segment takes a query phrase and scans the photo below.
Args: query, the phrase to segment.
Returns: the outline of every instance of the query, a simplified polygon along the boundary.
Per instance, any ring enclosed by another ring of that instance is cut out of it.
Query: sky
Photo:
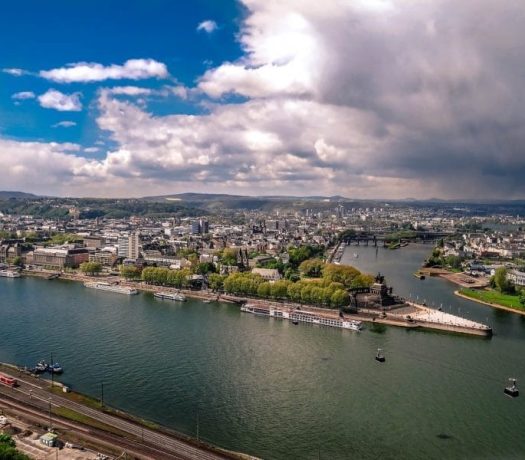
[[[200,192],[257,195],[341,195],[352,198],[524,199],[525,189],[525,3],[521,0],[200,0],[77,0],[21,0],[3,5],[0,22],[0,190],[15,190],[57,196],[134,197],[190,192]]]

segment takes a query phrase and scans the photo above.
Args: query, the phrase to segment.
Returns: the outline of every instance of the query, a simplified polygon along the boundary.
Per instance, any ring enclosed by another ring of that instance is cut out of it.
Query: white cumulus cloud
[[[131,59],[120,65],[113,64],[106,66],[99,63],[92,63],[82,62],[70,64],[65,67],[40,71],[39,75],[43,78],[61,83],[84,82],[97,82],[111,79],[115,80],[124,79],[138,80],[152,78],[166,78],[169,74],[165,64],[152,59]]]
[[[11,98],[15,100],[22,100],[33,99],[36,97],[34,92],[30,91],[21,91],[23,92],[19,92],[12,95]]]
[[[13,76],[18,77],[26,74],[27,72],[22,69],[18,68],[3,68],[2,71],[3,72]]]
[[[197,29],[197,31],[204,31],[207,33],[211,33],[217,30],[218,26],[216,22],[212,20],[205,20],[198,24]]]
[[[67,121],[62,121],[57,123],[51,126],[54,128],[60,127],[67,128],[73,127],[77,125],[77,123],[73,121],[69,121],[65,120]]]
[[[132,86],[121,86],[117,87],[114,87],[106,90],[109,93],[115,95],[138,96],[144,96],[152,94],[152,89],[147,88]]]
[[[82,104],[80,100],[81,93],[65,94],[59,91],[51,89],[45,93],[37,97],[41,106],[44,108],[54,109],[60,111],[82,111]]]

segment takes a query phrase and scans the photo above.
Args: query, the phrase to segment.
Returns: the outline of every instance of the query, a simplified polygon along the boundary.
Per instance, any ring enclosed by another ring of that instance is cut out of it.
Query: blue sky
[[[340,195],[358,198],[525,198],[525,91],[525,46],[525,3],[512,0],[430,0],[423,2],[404,0],[236,0],[35,1],[21,0],[1,5],[0,40],[0,190],[21,190],[34,193],[76,196],[144,196],[193,191],[247,194]]]
[[[64,67],[67,63],[94,62],[106,65],[125,62],[129,59],[146,57],[166,64],[172,79],[190,87],[207,68],[227,60],[236,60],[241,54],[239,44],[235,39],[243,14],[243,7],[235,1],[221,0],[193,0],[189,2],[164,0],[130,1],[93,0],[80,2],[66,0],[46,2],[35,1],[9,2],[3,6],[0,20],[1,66],[37,73],[41,70]],[[15,139],[81,143],[87,147],[99,140],[108,138],[97,127],[94,120],[96,110],[92,103],[101,83],[56,83],[30,75],[16,77],[4,72],[0,74],[0,131],[3,136]],[[63,112],[42,108],[35,99],[13,101],[12,94],[29,91],[39,95],[51,88],[67,93],[81,92],[84,109],[77,112]],[[203,109],[195,104],[188,104],[173,97],[153,99],[148,108],[155,113],[199,112]],[[159,88],[170,81],[152,78],[140,81],[140,87]],[[199,24],[211,18],[217,23],[217,29],[210,33],[197,29]],[[103,81],[104,88],[138,83],[132,80],[121,79]],[[52,127],[62,121],[74,121],[76,126],[66,128]]]

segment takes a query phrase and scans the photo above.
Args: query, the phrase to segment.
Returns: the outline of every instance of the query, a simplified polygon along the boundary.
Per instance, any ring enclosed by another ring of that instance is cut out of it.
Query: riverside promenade
[[[478,336],[489,337],[493,334],[490,326],[479,323],[454,315],[449,314],[409,301],[405,301],[404,305],[384,313],[378,310],[366,309],[361,309],[356,313],[346,315],[350,318],[367,323],[381,324],[412,329],[427,329]],[[167,292],[180,292],[188,297],[201,300],[226,302],[241,304],[248,301],[255,304],[262,308],[285,308],[290,311],[299,309],[300,310],[318,314],[324,317],[333,319],[338,317],[339,310],[335,310],[288,302],[281,302],[267,299],[249,298],[203,290],[196,291],[192,290],[184,290],[162,286],[149,285],[140,281],[127,281],[119,277],[90,276],[74,273],[63,273],[60,278],[72,281],[83,282],[96,280],[106,282],[117,283],[122,286],[134,288],[140,291],[153,293],[162,291]],[[29,276],[34,274],[30,272],[25,273]],[[35,276],[43,276],[37,272]]]

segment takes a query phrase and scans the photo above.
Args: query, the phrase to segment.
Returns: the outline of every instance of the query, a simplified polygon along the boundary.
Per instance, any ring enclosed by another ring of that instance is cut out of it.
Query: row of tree
[[[141,279],[149,284],[168,286],[179,288],[187,288],[190,284],[190,278],[192,274],[191,270],[187,269],[173,270],[167,268],[153,267],[147,267],[142,270]]]
[[[92,275],[92,276],[97,274],[101,272],[102,270],[102,266],[100,263],[96,262],[85,262],[81,264],[80,265],[80,270],[85,274]]]
[[[295,282],[285,279],[276,281],[272,283],[264,280],[260,275],[249,273],[235,273],[230,275],[223,281],[224,291],[231,294],[253,296],[267,299],[282,300],[288,300],[294,302],[318,305],[333,308],[338,308],[349,304],[350,298],[348,293],[343,284],[329,281],[328,279],[319,279],[303,280]]]

